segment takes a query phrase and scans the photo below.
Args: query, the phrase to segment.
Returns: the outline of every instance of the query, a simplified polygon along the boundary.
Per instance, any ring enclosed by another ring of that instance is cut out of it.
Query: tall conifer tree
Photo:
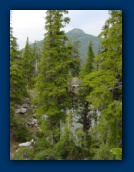
[[[20,52],[18,51],[17,38],[16,39],[13,35],[13,29],[10,25],[10,95],[11,101],[15,102],[22,99],[26,94],[27,93],[26,90],[26,86],[25,88],[26,83],[25,78],[23,74],[23,69],[21,65],[21,63]]]
[[[39,66],[41,68],[40,69],[37,80],[36,87],[38,91],[37,97],[36,101],[38,105],[38,108],[37,113],[43,114],[47,114],[48,118],[46,124],[47,128],[51,134],[53,138],[53,144],[54,144],[59,140],[60,136],[60,120],[64,120],[65,119],[66,109],[69,108],[70,104],[70,96],[68,93],[69,84],[71,79],[70,72],[70,63],[72,63],[72,59],[70,57],[70,51],[68,46],[67,43],[68,40],[63,30],[62,29],[65,25],[65,24],[69,22],[70,19],[68,17],[64,17],[64,14],[66,14],[69,12],[66,10],[48,10],[47,12],[45,29],[47,30],[44,39],[43,55],[42,60]]]
[[[99,118],[99,122],[96,128],[99,134],[100,145],[100,149],[98,151],[99,153],[101,148],[105,150],[105,153],[101,150],[104,154],[99,158],[105,158],[105,159],[109,158],[110,150],[111,148],[115,148],[122,147],[122,11],[118,10],[111,10],[113,11],[109,11],[110,17],[106,22],[102,32],[100,35],[103,38],[101,43],[102,45],[102,50],[98,56],[96,57],[96,61],[99,62],[98,69],[98,71],[93,72],[89,75],[86,76],[85,81],[85,82],[89,84],[89,86],[93,88],[92,92],[91,93],[87,98],[88,101],[93,103],[94,107],[95,107],[101,111],[101,114]],[[106,154],[107,149],[109,150],[107,156],[104,157]],[[104,148],[105,145],[105,149]]]
[[[37,46],[37,42],[35,40],[33,47],[32,53],[33,59],[33,77],[37,77],[39,69],[38,66],[38,64],[41,60],[42,55],[41,48]]]
[[[79,122],[82,123],[83,127],[83,131],[86,132],[91,128],[91,116],[89,116],[90,108],[90,104],[86,99],[87,95],[90,94],[91,90],[91,87],[85,83],[84,84],[83,80],[85,76],[93,71],[94,67],[93,65],[95,56],[94,57],[94,53],[92,49],[92,43],[90,43],[88,48],[88,52],[87,61],[84,66],[82,70],[81,69],[80,78],[82,82],[79,87],[78,98],[78,103],[81,107],[81,109],[80,111],[79,109],[79,105],[78,106],[78,109],[80,113],[80,117]]]
[[[23,64],[22,64],[23,66],[24,74],[27,81],[27,86],[30,87],[31,87],[31,81],[33,76],[34,70],[34,60],[32,52],[32,48],[30,46],[28,37],[27,36],[26,44],[25,46],[22,60]]]
[[[78,77],[80,70],[80,62],[79,47],[79,42],[78,41],[74,41],[73,44],[70,40],[68,46],[70,50],[70,57],[72,61],[70,64],[70,72],[73,78],[74,77]]]

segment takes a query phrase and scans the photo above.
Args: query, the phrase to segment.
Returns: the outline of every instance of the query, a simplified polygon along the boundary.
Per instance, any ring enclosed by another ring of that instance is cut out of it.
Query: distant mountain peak
[[[92,42],[94,54],[96,55],[100,49],[100,45],[101,39],[95,36],[85,33],[82,29],[76,28],[75,28],[71,30],[66,33],[67,38],[72,41],[72,43],[76,41],[79,43],[79,53],[82,66],[85,62],[86,62],[88,50],[88,45],[89,47],[90,42]],[[38,47],[42,47],[44,40],[40,41],[37,42]],[[33,47],[33,43],[31,46]]]
[[[71,33],[69,32],[74,33],[86,33],[81,29],[75,28],[71,30],[67,33]]]

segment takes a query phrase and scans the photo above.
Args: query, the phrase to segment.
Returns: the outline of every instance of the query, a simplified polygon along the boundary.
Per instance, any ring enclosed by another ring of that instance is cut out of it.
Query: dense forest
[[[12,15],[10,21],[10,159],[15,160],[122,160],[122,11],[118,10],[109,10],[109,17],[104,24],[101,32],[98,36],[101,40],[99,52],[96,54],[93,49],[93,42],[89,42],[87,56],[85,64],[81,63],[79,48],[79,41],[73,41],[66,36],[64,29],[71,19],[67,15],[69,10],[47,10],[45,26],[46,32],[44,35],[43,46],[37,46],[36,40],[31,47],[28,36],[23,51],[18,49],[17,38],[13,36]]]

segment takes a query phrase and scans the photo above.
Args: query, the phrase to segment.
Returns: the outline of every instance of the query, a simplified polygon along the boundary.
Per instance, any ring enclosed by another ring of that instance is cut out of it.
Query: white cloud
[[[29,37],[30,42],[34,42],[36,40],[42,40],[44,35],[45,30],[44,27],[45,23],[45,19],[44,18],[46,14],[45,15],[45,10],[12,10],[12,23],[14,36],[18,38],[18,43],[20,47],[21,48],[25,46],[25,44],[27,36]]]
[[[18,43],[20,48],[23,48],[25,45],[26,40],[27,36],[29,37],[29,41],[32,42],[33,42],[36,40],[42,40],[44,36],[45,31],[44,27],[45,25],[45,21],[44,17],[46,16],[45,11],[47,10],[12,10],[12,23],[14,36],[18,38]],[[71,20],[69,24],[64,28],[66,32],[67,32],[72,29],[77,28],[81,29],[86,33],[97,36],[101,31],[101,29],[105,22],[108,17],[108,11],[106,10],[69,10],[69,12],[68,16],[69,16]]]

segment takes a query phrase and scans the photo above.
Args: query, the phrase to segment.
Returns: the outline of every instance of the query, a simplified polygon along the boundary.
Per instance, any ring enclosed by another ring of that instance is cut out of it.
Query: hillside
[[[64,27],[71,19],[67,16],[68,10],[48,10],[46,13],[46,24],[45,22],[46,35],[45,39],[31,45],[27,36],[25,48],[20,51],[18,49],[17,39],[13,34],[13,29],[10,25],[10,159],[13,160],[122,160],[122,10],[109,10],[110,17],[105,23],[102,31],[100,34],[103,39],[85,33],[80,29],[74,29],[66,33],[63,31]],[[79,61],[79,54],[80,52],[81,65]],[[85,26],[88,26],[88,21]],[[32,19],[34,18],[32,14]]]
[[[100,38],[98,38],[95,36],[90,35],[85,33],[83,30],[79,29],[74,29],[66,33],[67,37],[73,41],[71,42],[78,41],[79,43],[79,50],[81,62],[84,63],[86,62],[88,47],[88,46],[91,41],[93,45],[93,50],[95,54],[97,54],[99,50],[100,44]]]
[[[79,29],[76,29],[76,28],[66,33],[67,36],[72,42],[77,41],[79,42],[79,50],[81,62],[82,64],[86,62],[88,47],[89,43],[92,42],[93,46],[93,50],[95,54],[97,54],[99,50],[100,45],[100,41],[101,39],[95,36],[88,34],[86,34],[83,30]],[[39,41],[36,42],[38,47],[39,47],[43,44],[43,40]],[[30,45],[33,46],[33,44]]]

